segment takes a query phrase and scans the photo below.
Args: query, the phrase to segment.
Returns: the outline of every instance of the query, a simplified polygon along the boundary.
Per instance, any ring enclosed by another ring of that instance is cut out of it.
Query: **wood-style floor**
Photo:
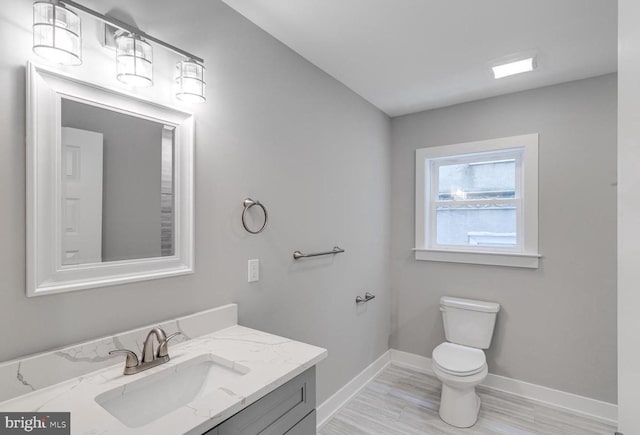
[[[527,435],[614,435],[615,427],[517,396],[482,387],[477,388],[482,404],[478,422],[472,428],[460,429],[449,426],[440,419],[438,414],[441,386],[439,381],[435,377],[394,365],[390,365],[321,428],[319,435],[394,435],[407,434],[486,435],[490,434]]]

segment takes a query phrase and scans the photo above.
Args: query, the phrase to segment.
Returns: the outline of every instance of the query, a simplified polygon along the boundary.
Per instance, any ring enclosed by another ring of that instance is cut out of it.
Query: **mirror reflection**
[[[62,265],[70,265],[171,256],[175,253],[174,127],[114,110],[63,98],[61,116],[61,207],[62,227],[60,244]]]

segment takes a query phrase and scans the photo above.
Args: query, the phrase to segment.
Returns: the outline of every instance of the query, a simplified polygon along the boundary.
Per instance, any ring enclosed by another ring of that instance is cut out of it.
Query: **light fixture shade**
[[[138,36],[126,33],[116,37],[117,79],[123,83],[135,87],[147,87],[153,85],[153,54],[151,45],[146,42]]]
[[[176,97],[182,101],[194,103],[202,103],[206,101],[205,92],[206,84],[204,80],[204,66],[193,60],[186,60],[177,63],[176,68],[177,69],[176,82],[177,89],[176,93]]]
[[[43,1],[36,1],[33,5],[33,51],[39,56],[51,62],[64,65],[78,65],[82,64],[81,41],[81,24],[80,19],[77,15],[60,4]]]

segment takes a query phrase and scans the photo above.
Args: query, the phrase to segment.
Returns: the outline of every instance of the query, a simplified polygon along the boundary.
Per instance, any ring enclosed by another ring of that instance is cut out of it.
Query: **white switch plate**
[[[248,282],[254,282],[259,281],[259,260],[257,259],[251,259],[253,260],[248,260]]]

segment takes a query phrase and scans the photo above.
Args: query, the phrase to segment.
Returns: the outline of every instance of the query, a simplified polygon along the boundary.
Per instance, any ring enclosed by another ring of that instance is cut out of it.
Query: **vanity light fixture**
[[[532,71],[536,66],[534,57],[527,58],[498,65],[492,67],[494,78],[498,79],[513,75]]]
[[[176,63],[177,76],[176,74],[176,98],[185,102],[198,103],[202,103],[206,101],[205,93],[204,66],[196,61],[190,59]]]
[[[116,47],[117,79],[124,84],[135,87],[148,87],[153,85],[153,53],[151,45],[135,34],[124,32],[115,37]]]
[[[78,65],[82,64],[81,43],[81,25],[79,16],[56,1],[36,1],[33,5],[33,51],[39,56],[53,63],[65,65]]]
[[[153,85],[153,51],[149,42],[157,44],[185,58],[177,64],[178,73],[176,77],[177,90],[176,97],[182,101],[200,103],[205,101],[204,60],[188,52],[144,32],[136,27],[82,5],[73,0],[36,0],[33,4],[33,51],[38,55],[53,62],[65,65],[78,65],[82,64],[81,49],[81,23],[79,17],[71,8],[91,16],[115,28],[117,75],[118,80],[130,86],[140,87]]]

